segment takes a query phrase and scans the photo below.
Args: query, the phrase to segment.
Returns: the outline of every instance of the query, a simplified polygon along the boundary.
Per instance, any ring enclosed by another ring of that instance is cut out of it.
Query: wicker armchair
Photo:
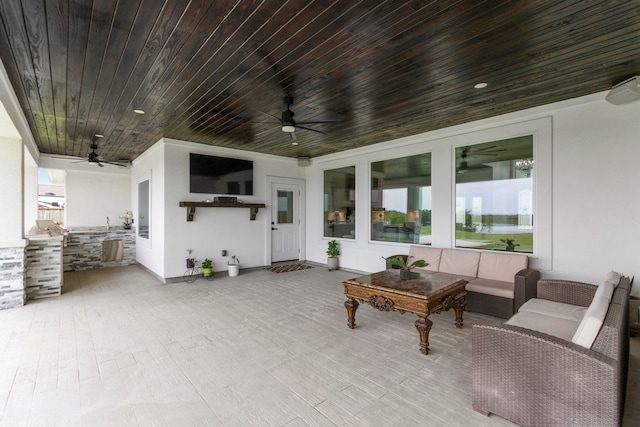
[[[591,348],[586,348],[569,341],[532,330],[496,322],[474,325],[472,354],[473,374],[473,409],[486,414],[492,413],[524,426],[618,426],[622,422],[626,385],[629,348],[628,333],[628,306],[631,283],[628,278],[622,277],[614,293],[602,327]],[[578,282],[539,280],[536,297],[585,307],[589,305],[597,286]]]

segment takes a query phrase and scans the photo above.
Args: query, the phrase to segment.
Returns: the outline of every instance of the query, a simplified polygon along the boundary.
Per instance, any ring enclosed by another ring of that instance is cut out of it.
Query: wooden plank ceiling
[[[87,157],[95,134],[105,135],[99,141],[99,154],[108,159],[134,159],[163,137],[291,157],[324,155],[609,89],[613,85],[640,72],[640,1],[560,1],[328,0],[248,0],[244,1],[220,0],[1,0],[0,5],[0,55],[41,153]],[[296,121],[339,120],[307,126],[329,134],[297,129],[295,142],[279,128],[284,96],[292,96]],[[473,89],[477,82],[488,82],[486,89]],[[145,115],[134,114],[133,109],[144,109]]]

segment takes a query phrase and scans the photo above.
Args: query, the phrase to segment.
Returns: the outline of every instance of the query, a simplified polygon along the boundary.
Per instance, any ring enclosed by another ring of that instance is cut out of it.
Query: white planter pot
[[[328,268],[330,271],[339,269],[338,268],[338,262],[339,258],[337,257],[327,257],[327,264]]]
[[[239,275],[239,265],[237,264],[230,264],[232,265],[228,265],[228,273],[230,277],[234,277]]]

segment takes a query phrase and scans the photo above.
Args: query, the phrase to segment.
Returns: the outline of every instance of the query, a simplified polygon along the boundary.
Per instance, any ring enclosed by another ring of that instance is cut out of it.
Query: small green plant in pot
[[[230,277],[233,277],[238,276],[239,272],[239,266],[240,262],[238,257],[234,255],[233,255],[228,263],[228,272]]]
[[[340,255],[340,251],[336,240],[328,241],[328,247],[326,252],[327,256],[327,266],[330,271],[335,270],[339,268],[338,256]]]
[[[205,277],[209,277],[213,275],[212,261],[207,258],[203,261],[202,265],[203,271],[203,276]]]
[[[411,269],[418,267],[425,267],[429,265],[428,263],[423,260],[416,260],[410,263],[409,262],[413,257],[411,256],[405,257],[401,255],[397,255],[386,258],[383,257],[388,264],[400,270],[400,276],[401,280],[405,280],[411,278]]]

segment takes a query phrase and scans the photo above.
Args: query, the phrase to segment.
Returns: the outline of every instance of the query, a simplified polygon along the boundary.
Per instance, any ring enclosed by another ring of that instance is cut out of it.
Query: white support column
[[[4,108],[0,103],[0,199],[4,205],[0,227],[0,308],[7,308],[24,305],[26,299],[25,286],[25,249],[27,241],[23,237],[24,224],[23,213],[24,206],[23,197],[23,145],[21,137],[9,118]]]

